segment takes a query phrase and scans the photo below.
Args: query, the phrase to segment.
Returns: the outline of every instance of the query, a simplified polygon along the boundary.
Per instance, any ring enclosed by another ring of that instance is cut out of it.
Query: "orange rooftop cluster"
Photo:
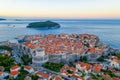
[[[104,46],[99,46],[100,42],[98,37],[96,35],[90,34],[41,34],[37,35],[33,35],[27,36],[25,37],[26,41],[23,45],[28,48],[31,49],[35,49],[40,48],[44,49],[46,54],[61,53],[66,53],[70,52],[74,53],[78,53],[82,54],[84,51],[88,51],[90,53],[98,53],[103,51],[106,47]]]

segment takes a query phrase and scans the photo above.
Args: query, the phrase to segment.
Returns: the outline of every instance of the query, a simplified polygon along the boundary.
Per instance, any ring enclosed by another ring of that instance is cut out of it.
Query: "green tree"
[[[118,54],[115,55],[120,59],[120,51]]]
[[[75,67],[75,64],[74,66],[73,62],[70,61],[69,64],[70,67]]]
[[[0,54],[0,66],[4,66],[5,67],[5,71],[9,71],[10,67],[13,65],[15,65],[14,59],[8,56]]]
[[[31,76],[32,80],[38,80],[39,77],[37,75],[33,75]]]
[[[24,80],[24,74],[21,74],[21,72],[18,76],[18,80]]]
[[[66,71],[70,74],[73,74],[73,71],[69,70]]]
[[[102,77],[98,77],[98,80],[103,80],[103,78]]]
[[[87,56],[83,56],[82,60],[83,58],[83,62],[88,63],[88,61]]]
[[[2,49],[7,50],[11,52],[12,50],[13,49],[8,46],[3,46],[5,45],[1,46],[0,45],[0,49]]]
[[[57,72],[59,72],[63,65],[64,67],[64,64],[62,63],[56,63],[48,62],[44,64],[43,63],[43,67],[44,67],[50,70]]]
[[[105,61],[103,57],[102,56],[98,58],[97,61],[104,62]]]
[[[13,77],[9,80],[15,80]]]
[[[32,63],[32,58],[29,57],[29,55],[24,55],[20,58],[23,60],[24,64],[25,65],[29,65],[27,64]]]
[[[87,75],[84,73],[83,72],[81,77],[85,77]]]

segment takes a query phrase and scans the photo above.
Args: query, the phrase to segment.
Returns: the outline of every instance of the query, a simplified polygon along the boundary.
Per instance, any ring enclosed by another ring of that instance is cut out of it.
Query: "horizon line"
[[[0,18],[34,18],[38,19],[42,18],[43,19],[48,19],[46,18],[51,19],[120,19],[120,17],[83,17],[85,18],[81,17],[38,17],[30,16],[32,17],[24,16],[0,16]]]

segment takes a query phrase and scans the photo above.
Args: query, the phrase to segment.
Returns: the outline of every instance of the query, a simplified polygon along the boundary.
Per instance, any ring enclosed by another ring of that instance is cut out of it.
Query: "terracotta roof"
[[[70,70],[75,71],[76,69],[77,68],[71,67],[70,66]]]
[[[120,64],[120,60],[116,59],[113,59],[112,61],[117,63]]]
[[[51,77],[52,80],[63,80],[61,77],[61,76],[53,74]]]
[[[26,80],[31,80],[31,77],[29,76],[27,76],[23,79]]]
[[[51,76],[50,75],[41,71],[37,73],[38,75],[43,77],[47,79]]]
[[[83,62],[79,62],[81,61],[77,62],[77,64],[78,64],[82,67],[86,66],[87,65]]]
[[[97,71],[102,71],[100,70],[104,67],[103,66],[99,64],[95,64],[93,68],[93,69]]]
[[[64,80],[60,77],[62,76],[56,76],[55,80]]]
[[[87,38],[89,44],[94,46],[94,43],[97,41],[93,38],[90,37],[93,36],[91,37],[95,36],[96,37],[95,35],[87,34],[88,35],[84,34],[80,34],[79,36],[79,34],[77,35],[81,38],[77,39],[76,36],[76,34],[70,34],[72,35],[64,34],[66,35],[61,34],[57,35],[51,34],[45,34],[47,35],[42,35],[42,38],[40,35],[28,36],[32,38],[28,39],[28,41],[23,44],[29,48],[33,49],[38,47],[43,48],[44,48],[46,53],[48,54],[57,53],[62,53],[62,52],[64,53],[72,51],[73,52],[81,53],[85,51],[86,50],[88,50],[88,47],[83,46],[82,41],[87,40],[85,39],[84,38],[84,37],[88,37]],[[99,52],[103,51],[102,47],[101,49],[95,49],[93,46],[88,52],[92,53],[95,52]],[[64,36],[66,38],[61,38]],[[66,37],[67,35],[67,39]],[[37,40],[37,44],[36,42]]]
[[[113,78],[113,80],[120,80],[120,78]]]
[[[16,69],[21,67],[17,65],[16,65],[14,66],[9,69],[14,70]]]
[[[39,80],[43,80],[40,78],[36,79]]]
[[[29,70],[33,67],[29,66],[25,66],[24,68],[28,70]]]
[[[61,68],[67,69],[71,69],[70,68],[68,65],[65,65]]]
[[[51,76],[48,74],[44,74],[45,79],[46,78],[49,78]]]
[[[31,44],[31,40],[26,42],[23,44],[27,46],[30,44]]]
[[[53,79],[57,76],[54,74],[50,77]]]
[[[68,74],[67,70],[66,70],[62,68],[61,71],[61,73],[63,73],[67,75]]]
[[[92,65],[91,64],[87,64],[86,67],[87,72],[88,70],[92,69]]]
[[[90,48],[88,52],[90,53],[94,53],[95,52],[95,48],[93,47],[91,48]]]
[[[86,80],[84,78],[79,76],[80,75],[76,75],[75,72],[72,76],[72,77],[81,79],[82,80]]]
[[[81,62],[80,61],[76,63],[78,64],[82,67],[86,67],[86,69],[87,71],[91,69],[92,67],[92,65],[87,63]]]
[[[9,55],[12,54],[8,51],[7,50],[5,54],[7,55]]]
[[[38,45],[32,44],[31,43],[28,47],[32,49],[34,49],[38,47]]]
[[[2,73],[4,72],[0,72],[0,75],[4,74]]]
[[[9,75],[14,76],[20,73],[19,71],[13,71],[9,73],[11,74]]]

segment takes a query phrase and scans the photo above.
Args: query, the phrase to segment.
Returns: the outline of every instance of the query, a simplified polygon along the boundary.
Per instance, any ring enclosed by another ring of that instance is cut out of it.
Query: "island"
[[[47,29],[53,29],[60,28],[60,24],[59,24],[55,22],[50,21],[46,21],[44,22],[35,22],[31,23],[26,27],[29,28],[34,28]]]
[[[0,21],[5,20],[7,19],[0,18]]]

